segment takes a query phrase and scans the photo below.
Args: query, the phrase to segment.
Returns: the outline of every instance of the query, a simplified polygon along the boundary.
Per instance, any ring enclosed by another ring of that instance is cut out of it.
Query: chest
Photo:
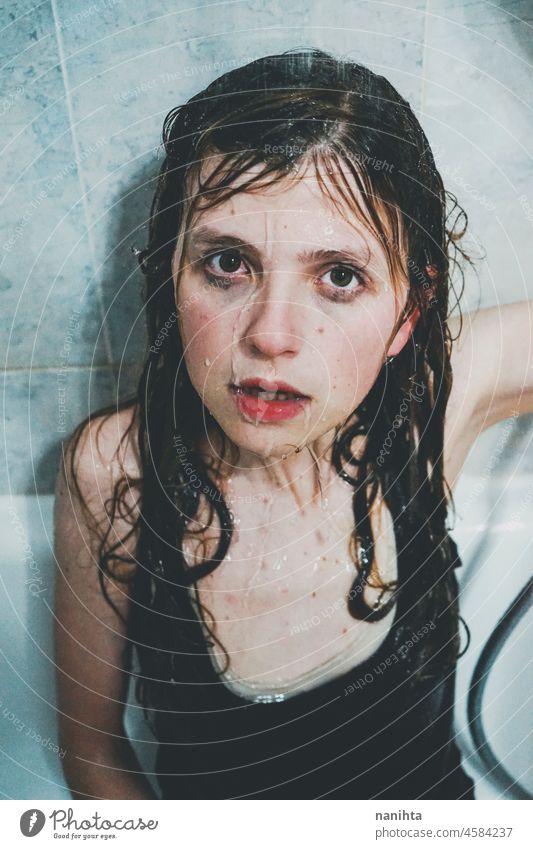
[[[354,523],[351,499],[338,492],[317,508],[307,508],[290,513],[274,500],[255,510],[235,510],[235,530],[227,556],[216,570],[190,586],[191,599],[201,622],[207,623],[214,638],[211,654],[214,666],[224,679],[242,694],[273,689],[294,691],[315,681],[320,683],[344,673],[372,655],[387,636],[394,618],[395,607],[381,621],[370,623],[354,619],[348,611],[348,598],[357,571],[351,554]],[[397,580],[397,555],[392,517],[380,500],[371,515],[375,546],[375,560],[371,583],[388,582]],[[186,560],[192,564],[214,553],[217,537],[207,532],[188,535],[184,541]],[[368,586],[364,598],[371,607],[381,594],[380,586]]]

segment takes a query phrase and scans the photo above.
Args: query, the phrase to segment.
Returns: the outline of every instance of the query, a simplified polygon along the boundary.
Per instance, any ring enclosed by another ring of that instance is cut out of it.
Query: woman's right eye
[[[249,272],[244,264],[241,255],[239,251],[235,249],[228,249],[223,251],[211,254],[203,258],[203,267],[208,277],[218,286],[222,285],[226,282],[229,287],[229,279],[233,276],[240,276],[243,272]]]

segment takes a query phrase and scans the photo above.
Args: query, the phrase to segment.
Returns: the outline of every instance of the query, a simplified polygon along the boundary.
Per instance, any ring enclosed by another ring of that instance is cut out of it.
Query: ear
[[[419,307],[416,307],[411,314],[404,322],[399,329],[387,352],[387,356],[395,356],[403,349],[413,332],[420,315]]]

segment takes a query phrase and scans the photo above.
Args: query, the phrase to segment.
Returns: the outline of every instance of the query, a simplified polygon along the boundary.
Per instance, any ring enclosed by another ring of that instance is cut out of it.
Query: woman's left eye
[[[349,266],[342,265],[338,265],[328,271],[319,279],[323,280],[327,275],[331,275],[331,279],[327,283],[336,291],[351,293],[365,286],[365,279],[360,271]],[[358,285],[350,285],[355,282]]]
[[[243,262],[240,252],[237,250],[231,249],[212,254],[204,258],[204,266],[206,270],[216,277],[230,276],[243,271]],[[247,271],[245,265],[244,270]]]

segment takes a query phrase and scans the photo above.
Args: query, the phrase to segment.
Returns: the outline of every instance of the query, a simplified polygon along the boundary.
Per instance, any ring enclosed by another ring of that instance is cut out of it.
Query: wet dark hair
[[[443,475],[444,416],[452,382],[450,358],[452,341],[447,322],[452,270],[469,258],[459,244],[468,222],[455,197],[444,188],[427,139],[409,104],[385,78],[354,62],[340,60],[318,49],[302,49],[264,57],[224,74],[183,105],[170,110],[163,127],[164,160],[159,173],[151,210],[148,245],[137,256],[146,280],[145,300],[149,348],[136,395],[118,406],[136,412],[123,439],[134,426],[141,466],[138,480],[126,475],[118,481],[108,506],[109,528],[100,545],[100,581],[105,594],[104,575],[117,576],[117,562],[129,561],[131,568],[117,579],[130,583],[133,591],[127,634],[136,646],[141,667],[135,695],[144,706],[161,706],[165,700],[165,684],[179,676],[180,653],[197,644],[192,630],[189,586],[215,569],[225,558],[233,535],[232,512],[198,451],[198,436],[208,424],[221,431],[193,387],[186,370],[176,314],[172,261],[179,235],[187,231],[193,212],[221,203],[237,191],[257,191],[284,178],[305,158],[315,165],[318,182],[326,171],[335,182],[336,200],[348,205],[383,245],[393,282],[403,277],[409,281],[407,304],[391,336],[416,307],[421,312],[411,338],[393,361],[385,363],[369,393],[338,430],[332,456],[336,471],[354,487],[353,584],[346,603],[353,618],[374,621],[386,615],[396,600],[394,591],[386,605],[374,610],[366,604],[363,589],[373,581],[373,537],[368,514],[380,488],[385,501],[400,476],[403,483],[404,507],[415,532],[427,539],[430,555],[447,564],[447,509],[453,499]],[[209,522],[219,535],[215,554],[196,566],[186,564],[182,548],[187,521],[197,515],[201,502],[210,508]],[[112,542],[113,518],[126,514],[123,497],[133,485],[140,489],[139,509],[124,540]],[[75,450],[89,420],[84,420],[72,435],[71,476],[76,482]],[[340,167],[348,167],[365,202],[359,206]],[[128,561],[121,543],[136,535],[136,556]],[[358,459],[353,451],[354,437],[366,435],[365,451]],[[448,651],[450,663],[458,656],[456,633],[450,633]],[[220,154],[206,179],[202,179],[202,165],[214,154]],[[117,405],[95,414],[104,418],[117,412]],[[236,182],[258,163],[248,183]],[[452,598],[440,598],[440,606],[454,603]]]

